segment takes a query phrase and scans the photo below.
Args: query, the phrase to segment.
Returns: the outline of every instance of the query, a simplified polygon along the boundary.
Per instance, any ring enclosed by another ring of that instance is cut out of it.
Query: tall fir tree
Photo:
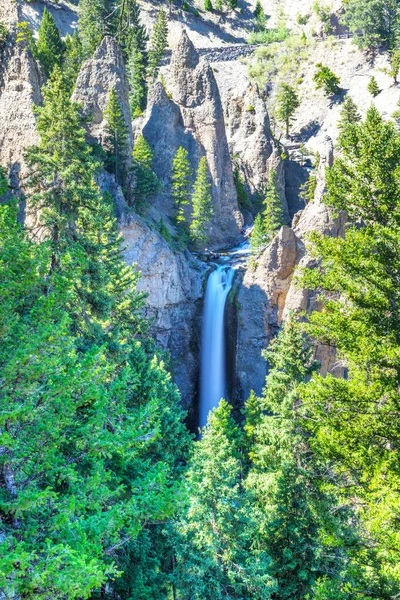
[[[190,204],[192,171],[190,165],[188,152],[184,147],[179,147],[173,160],[172,171],[172,193],[177,214],[176,218],[178,225],[183,226],[186,224],[186,219],[184,211],[184,207]]]
[[[48,76],[51,74],[56,65],[60,66],[61,64],[65,47],[60,35],[53,16],[45,7],[38,33],[38,38],[36,44],[36,55]]]
[[[160,189],[161,185],[157,177],[152,168],[153,164],[153,153],[151,148],[144,136],[140,135],[136,141],[133,152],[133,165],[136,181],[134,191],[134,198],[135,206],[139,212],[145,211],[155,198]]]
[[[305,388],[302,397],[310,412],[309,427],[313,434],[318,451],[334,465],[334,472],[347,476],[347,485],[342,492],[352,502],[356,497],[366,532],[367,545],[376,549],[373,566],[377,573],[370,579],[371,595],[384,598],[397,593],[400,586],[399,558],[400,548],[394,533],[397,529],[395,519],[398,503],[394,493],[398,483],[398,470],[393,461],[399,441],[398,413],[399,347],[400,334],[398,301],[400,263],[396,254],[399,242],[400,170],[400,137],[393,123],[385,123],[375,107],[371,107],[364,121],[352,127],[352,135],[342,137],[342,152],[327,175],[328,192],[324,201],[335,210],[344,210],[348,220],[344,237],[335,239],[313,234],[310,243],[319,266],[313,271],[306,271],[303,285],[317,290],[324,305],[322,312],[311,316],[307,329],[317,340],[335,347],[346,372],[346,379],[315,376]]]
[[[264,201],[263,223],[264,231],[267,242],[271,241],[276,232],[284,223],[283,211],[278,182],[277,172],[275,170],[271,169],[268,176],[268,182],[266,195]]]
[[[250,245],[252,254],[256,255],[260,253],[267,243],[267,240],[264,225],[263,219],[261,213],[258,213],[254,221],[254,225],[250,237]]]
[[[340,119],[338,123],[338,128],[339,134],[338,139],[339,145],[345,144],[349,142],[344,138],[351,138],[354,132],[354,128],[361,119],[361,116],[358,110],[357,106],[350,96],[346,96],[346,98],[343,104],[342,109],[340,113]]]
[[[190,226],[190,234],[193,241],[200,245],[204,245],[208,239],[207,229],[213,216],[213,210],[210,178],[207,161],[207,157],[202,157],[199,162],[192,197],[192,218]]]
[[[130,88],[129,99],[131,116],[134,118],[142,114],[146,107],[147,93],[146,70],[146,66],[143,53],[134,45],[130,51],[130,52],[127,64],[127,76]]]
[[[290,126],[295,112],[300,105],[300,101],[296,90],[288,84],[282,83],[277,93],[277,107],[276,112],[277,118],[285,124],[286,132],[286,136],[289,136]]]
[[[250,499],[242,484],[241,434],[231,415],[232,408],[223,399],[217,408],[210,413],[207,425],[203,431],[201,440],[195,443],[187,474],[187,505],[181,521],[177,525],[175,582],[181,600],[221,600],[225,598],[254,598],[265,600],[270,599],[274,583],[268,572],[269,558],[262,553],[252,549],[258,514],[252,510]]]
[[[107,169],[114,174],[116,183],[123,184],[126,176],[126,168],[128,157],[128,128],[121,107],[119,99],[113,87],[110,91],[107,105],[104,112],[104,116],[106,120],[106,126],[104,142],[103,144],[107,154],[105,164]]]
[[[55,341],[58,353],[64,347],[58,340],[62,336],[73,345],[62,350],[62,356],[71,361],[77,355],[76,376],[71,368],[65,375],[70,387],[60,378],[54,379],[57,411],[68,400],[67,425],[57,432],[37,471],[33,454],[20,454],[18,460],[29,464],[33,472],[20,474],[27,483],[40,486],[48,494],[60,494],[69,508],[61,524],[55,504],[48,505],[48,528],[36,527],[33,515],[27,524],[38,531],[36,551],[43,546],[42,557],[55,556],[54,565],[62,564],[63,547],[60,540],[71,540],[71,551],[64,569],[53,568],[51,586],[43,579],[36,584],[51,591],[52,597],[88,597],[90,590],[117,574],[114,565],[130,554],[130,548],[140,532],[152,541],[164,519],[170,518],[176,508],[179,462],[185,451],[187,437],[178,403],[178,393],[146,334],[146,324],[141,313],[144,298],[136,292],[137,273],[125,263],[121,254],[121,239],[108,197],[103,199],[95,182],[98,167],[85,140],[85,133],[78,106],[72,103],[60,71],[56,68],[44,92],[44,105],[38,109],[37,125],[41,142],[27,152],[28,164],[32,167],[30,203],[40,209],[42,247],[47,252],[40,289],[46,299],[52,296],[54,290],[60,290],[61,298],[54,309],[66,313],[63,321],[55,314],[54,321],[64,326]],[[38,370],[38,382],[56,373],[49,361],[39,358],[43,376]],[[40,568],[21,572],[21,581],[34,586]],[[51,430],[43,423],[42,438],[30,430],[26,435],[41,446]],[[60,454],[63,472],[48,470],[46,464]],[[23,432],[17,422],[15,447],[24,448]],[[11,561],[26,560],[20,546],[18,555],[11,554]],[[42,401],[31,396],[39,412]],[[27,315],[30,323],[42,322],[32,315]],[[126,564],[126,578],[132,579],[130,566]],[[39,387],[38,394],[47,394],[45,385]],[[42,335],[37,343],[47,349]],[[72,492],[79,490],[77,500]],[[28,370],[26,376],[36,377]],[[29,486],[23,493],[31,494]],[[23,502],[24,494],[16,500]],[[64,591],[69,584],[71,592]]]
[[[147,70],[149,81],[153,83],[156,79],[158,74],[161,61],[164,51],[167,47],[168,25],[167,15],[164,9],[159,9],[150,42],[150,46],[148,54],[148,66]]]
[[[65,80],[71,92],[73,91],[81,66],[84,60],[84,52],[82,43],[77,32],[74,32],[73,35],[67,35],[65,39],[65,51],[62,63],[62,69]]]
[[[79,0],[79,20],[78,20],[79,34],[82,41],[85,56],[92,56],[94,52],[97,48],[105,35],[112,32],[111,16],[113,9],[111,0]]]

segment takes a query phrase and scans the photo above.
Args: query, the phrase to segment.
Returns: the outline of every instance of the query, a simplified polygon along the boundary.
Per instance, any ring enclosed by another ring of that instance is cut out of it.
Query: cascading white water
[[[218,405],[220,399],[226,397],[226,374],[225,351],[224,316],[226,300],[233,283],[234,270],[226,265],[220,265],[209,276],[207,284],[204,308],[202,330],[201,364],[200,379],[200,424],[201,428],[206,424],[209,411]]]

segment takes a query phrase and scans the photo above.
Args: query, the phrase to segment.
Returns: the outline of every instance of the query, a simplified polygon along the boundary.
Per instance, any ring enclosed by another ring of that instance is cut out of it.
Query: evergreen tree
[[[374,97],[376,97],[380,92],[380,90],[377,82],[375,77],[373,76],[372,75],[368,84],[368,90],[370,94]]]
[[[84,53],[82,43],[77,32],[72,35],[67,35],[65,39],[65,52],[62,64],[62,69],[65,80],[71,92],[73,91],[81,66],[84,60]]]
[[[263,355],[269,362],[270,368],[262,398],[257,405],[254,395],[250,396],[245,411],[246,418],[245,433],[250,438],[247,445],[250,449],[250,467],[246,485],[249,490],[253,490],[259,504],[260,514],[257,542],[272,559],[270,573],[277,581],[277,589],[272,598],[280,599],[302,600],[310,594],[317,579],[328,572],[340,581],[347,558],[342,546],[346,540],[350,547],[354,542],[354,537],[345,525],[351,515],[347,506],[340,506],[332,494],[321,491],[320,482],[328,466],[320,463],[311,452],[308,432],[304,429],[302,421],[305,415],[299,396],[299,390],[317,366],[312,358],[314,349],[305,345],[298,326],[291,317]]]
[[[106,121],[106,126],[104,143],[104,147],[107,153],[106,168],[115,175],[116,183],[120,184],[123,183],[126,175],[126,164],[128,156],[128,129],[121,107],[119,100],[114,88],[110,90],[108,102],[104,114]]]
[[[351,31],[355,32],[355,41],[360,48],[365,49],[375,50],[382,46],[386,46],[392,51],[395,47],[398,39],[400,20],[398,0],[348,0],[346,3],[345,21],[348,25]]]
[[[327,95],[331,94],[335,94],[339,92],[339,87],[340,79],[326,66],[319,62],[316,66],[317,70],[313,76],[313,80],[316,84],[316,90],[323,88]]]
[[[272,239],[276,232],[284,223],[282,204],[278,184],[277,173],[275,170],[271,169],[269,173],[267,191],[264,201],[263,225],[265,236],[267,243]]]
[[[346,475],[348,483],[342,491],[352,502],[357,496],[357,506],[363,505],[361,515],[367,531],[367,545],[377,548],[373,566],[378,572],[369,582],[372,597],[387,597],[396,593],[400,586],[399,563],[400,547],[396,540],[396,523],[398,472],[393,453],[400,440],[398,421],[399,342],[400,338],[398,301],[400,264],[398,260],[400,188],[400,137],[393,123],[385,123],[375,107],[371,107],[364,122],[353,127],[351,139],[344,137],[341,154],[327,174],[328,193],[324,201],[336,210],[345,210],[348,218],[345,237],[335,239],[313,234],[314,256],[320,260],[318,269],[306,273],[304,283],[308,288],[317,289],[325,300],[325,309],[311,316],[307,330],[317,339],[335,347],[347,372],[347,379],[337,379],[329,375],[325,378],[315,376],[302,395],[310,413],[309,427],[318,442],[318,451],[335,465],[335,472]]]
[[[38,33],[38,39],[36,44],[37,56],[48,76],[50,75],[56,65],[61,65],[61,63],[64,51],[64,44],[61,39],[59,32],[54,19],[50,12],[45,7]]]
[[[148,36],[145,26],[141,24],[140,17],[140,9],[136,0],[126,0],[120,6],[119,10],[116,10],[117,21],[116,34],[115,34],[124,54],[125,58],[129,59],[134,48],[141,53],[145,64],[147,57],[146,49],[147,49]]]
[[[210,177],[206,157],[201,157],[199,164],[194,185],[194,191],[192,195],[192,220],[190,226],[190,234],[193,241],[201,245],[206,244],[208,237],[207,228],[213,216],[213,212]]]
[[[35,348],[42,348],[45,353],[52,339],[47,326],[22,365],[36,365],[36,356],[41,370],[26,369],[26,376],[39,383],[36,397],[30,390],[32,383],[21,380],[22,389],[26,388],[40,420],[43,394],[50,403],[49,386],[54,386],[55,407],[48,419],[54,426],[57,413],[65,412],[66,424],[60,420],[60,430],[40,421],[40,435],[35,435],[35,429],[22,429],[16,421],[14,448],[18,465],[27,465],[20,471],[23,481],[30,485],[16,500],[16,511],[23,502],[31,512],[19,533],[35,544],[35,552],[53,565],[50,582],[37,576],[42,570],[21,570],[20,580],[37,590],[44,597],[87,597],[91,589],[102,583],[112,586],[116,574],[115,563],[125,562],[139,533],[155,543],[163,521],[171,517],[176,508],[180,463],[187,441],[178,406],[178,393],[154,351],[154,345],[146,335],[146,324],[141,313],[144,297],[136,292],[137,273],[127,266],[121,254],[121,239],[108,197],[102,197],[94,180],[98,167],[85,140],[85,133],[78,106],[73,103],[57,66],[44,92],[44,105],[38,109],[37,125],[41,142],[27,152],[28,163],[32,167],[30,204],[39,208],[43,241],[35,246],[46,252],[39,288],[46,301],[39,300],[38,311],[49,302],[56,312],[53,321],[62,328],[53,345],[72,366],[68,369],[52,367],[50,349],[42,356]],[[10,381],[10,393],[20,379],[18,358],[7,347],[3,355],[12,358],[18,370]],[[22,544],[7,560],[27,564]],[[36,502],[33,491],[38,484],[46,495],[42,503]],[[24,451],[25,438],[40,449],[40,462],[36,461],[37,449]],[[33,328],[42,321],[33,313],[26,317]],[[128,563],[121,579],[130,580],[132,571]],[[42,515],[48,528],[36,524],[34,516]],[[61,510],[48,499],[53,496],[62,502]],[[51,297],[59,290],[62,298],[55,305]],[[27,276],[32,277],[38,270],[28,269]],[[62,543],[72,545],[67,555]],[[30,298],[30,293],[22,293],[23,302]],[[54,459],[62,465],[50,468]],[[34,504],[26,503],[28,497],[33,498]],[[23,337],[30,344],[28,332]],[[9,416],[2,410],[6,423]],[[6,406],[13,408],[7,397]],[[78,361],[74,370],[74,355]]]
[[[210,0],[204,0],[204,10],[207,11],[212,11],[213,9],[212,1]]]
[[[156,175],[152,169],[153,159],[153,153],[148,143],[142,134],[136,140],[133,152],[134,171],[136,176],[136,181],[134,190],[135,202],[135,207],[140,211],[145,210],[155,197],[160,189],[160,183]]]
[[[246,190],[244,179],[242,175],[238,166],[236,165],[233,173],[234,181],[237,193],[238,203],[241,209],[248,210],[252,210],[252,204],[248,194]]]
[[[31,30],[27,21],[19,22],[18,21],[17,28],[16,43],[20,45],[25,48],[29,48],[34,58],[37,58],[37,49],[33,34]]]
[[[156,80],[159,70],[160,64],[164,51],[167,47],[168,25],[166,12],[161,8],[157,15],[150,43],[150,48],[148,54],[148,77],[151,82]]]
[[[258,255],[264,248],[267,244],[267,239],[265,231],[263,219],[261,213],[258,213],[254,221],[254,225],[250,237],[250,245],[252,254]]]
[[[347,96],[343,104],[342,109],[340,115],[340,119],[338,123],[338,130],[339,132],[338,141],[340,145],[348,143],[344,138],[350,139],[353,135],[354,131],[354,128],[361,119],[361,115],[358,111],[358,107],[357,106],[350,96]]]
[[[295,89],[289,85],[284,83],[280,87],[277,93],[277,118],[282,121],[285,125],[286,129],[286,136],[290,135],[289,134],[290,124],[293,116],[296,110],[300,105],[300,101],[297,93]]]
[[[173,160],[172,171],[172,193],[177,213],[176,219],[178,224],[182,226],[186,223],[186,219],[184,211],[184,207],[190,203],[191,184],[192,172],[190,165],[188,152],[184,147],[179,147]]]
[[[6,174],[6,170],[2,167],[0,165],[0,199],[7,192],[9,188],[8,183],[8,179]]]
[[[78,23],[79,29],[79,34],[82,41],[84,51],[86,56],[91,56],[95,51],[101,42],[103,38],[107,33],[111,33],[112,26],[110,20],[113,9],[111,0],[79,0],[79,19]]]
[[[137,48],[136,46],[132,46],[127,64],[127,76],[130,88],[129,100],[130,104],[130,110],[132,118],[139,116],[142,114],[146,107],[147,92],[146,75],[146,67],[143,55]]]
[[[241,435],[231,415],[231,408],[223,399],[218,407],[211,412],[201,440],[196,443],[187,473],[187,506],[181,522],[177,523],[176,564],[175,578],[180,598],[189,600],[221,600],[225,598],[256,598],[260,600],[271,598],[273,582],[268,573],[269,560],[263,553],[253,549],[253,537],[256,530],[257,515],[253,510],[247,494],[242,485],[242,471],[240,441]]]

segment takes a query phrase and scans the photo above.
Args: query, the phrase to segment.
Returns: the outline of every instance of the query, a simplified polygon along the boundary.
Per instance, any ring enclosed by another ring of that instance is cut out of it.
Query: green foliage
[[[258,213],[254,221],[254,225],[250,237],[250,243],[251,253],[255,255],[259,254],[263,249],[266,245],[266,238],[263,220],[261,213]]]
[[[211,412],[201,439],[195,444],[187,473],[187,503],[181,521],[176,524],[176,551],[177,561],[175,575],[176,586],[180,598],[199,600],[222,600],[226,598],[255,598],[265,600],[270,598],[275,584],[268,573],[269,558],[254,547],[254,536],[257,526],[257,515],[243,486],[240,442],[241,434],[231,415],[231,408],[223,399],[217,409]]]
[[[104,147],[107,153],[107,157],[105,163],[107,169],[114,174],[116,183],[119,184],[123,183],[126,176],[126,164],[128,156],[128,127],[125,120],[117,94],[114,88],[110,91],[106,108],[104,112],[104,116],[106,120],[106,126],[104,143]]]
[[[7,474],[7,485],[2,490],[0,510],[3,524],[0,587],[13,597],[28,592],[38,598],[88,598],[94,589],[122,575],[121,588],[131,580],[133,571],[127,559],[139,533],[154,544],[163,520],[172,518],[178,498],[179,461],[184,454],[187,438],[178,406],[178,394],[146,335],[146,324],[141,313],[144,297],[136,292],[137,273],[125,263],[121,253],[122,240],[114,216],[111,195],[101,195],[95,179],[99,166],[85,141],[85,132],[78,106],[73,103],[58,66],[43,91],[44,104],[36,110],[40,144],[27,150],[27,161],[31,169],[29,204],[38,211],[41,243],[31,243],[16,223],[16,209],[2,206],[0,222],[1,317],[0,360],[2,383],[0,394],[2,443],[1,472]]]
[[[210,0],[204,0],[204,10],[207,11],[212,11],[213,9],[212,1]]]
[[[339,92],[339,88],[340,78],[335,75],[329,68],[321,63],[316,64],[317,70],[313,76],[313,80],[316,84],[316,89],[323,88],[327,95],[331,94],[335,94]]]
[[[336,347],[347,374],[346,379],[315,376],[302,394],[311,416],[309,423],[319,453],[334,464],[335,471],[348,481],[342,491],[350,501],[356,501],[366,532],[367,545],[376,549],[373,566],[376,573],[369,583],[369,595],[385,598],[398,592],[400,584],[398,529],[396,517],[398,506],[398,484],[397,449],[399,441],[398,412],[399,345],[398,276],[400,267],[397,252],[399,241],[399,218],[400,138],[393,123],[385,123],[375,107],[371,107],[364,122],[352,126],[351,136],[343,136],[342,151],[327,175],[328,194],[325,201],[336,210],[345,210],[349,218],[345,238],[329,238],[314,234],[312,238],[313,255],[321,261],[315,271],[306,272],[304,284],[309,288],[318,289],[325,306],[321,313],[314,313],[307,328],[315,338]]]
[[[65,51],[62,63],[62,69],[65,80],[70,90],[73,91],[79,72],[80,68],[84,60],[84,52],[82,43],[77,32],[74,32],[73,36],[67,35],[65,39]]]
[[[179,147],[173,160],[172,169],[172,195],[174,200],[176,212],[177,212],[176,219],[178,225],[183,226],[186,224],[186,219],[184,209],[190,202],[192,178],[192,171],[190,165],[188,152],[184,147]]]
[[[153,200],[160,190],[160,183],[156,175],[152,169],[153,161],[153,153],[148,143],[142,134],[136,141],[133,152],[133,167],[136,179],[134,190],[134,198],[135,206],[139,211],[143,212]]]
[[[310,14],[306,14],[302,15],[300,12],[297,16],[296,21],[299,25],[306,25],[310,17]]]
[[[307,204],[313,202],[315,197],[315,193],[317,186],[317,176],[314,171],[313,173],[309,174],[308,178],[306,182],[300,186],[300,190],[299,197]]]
[[[5,24],[1,21],[0,22],[0,51],[2,50],[5,45],[6,44],[9,33],[8,29]]]
[[[271,169],[269,173],[267,191],[264,201],[263,224],[267,243],[269,243],[276,232],[284,223],[283,211],[278,182],[277,172],[275,170]]]
[[[36,59],[37,53],[36,44],[31,30],[28,22],[24,21],[22,22],[18,22],[17,27],[16,43],[21,45],[25,48],[29,48],[32,54]]]
[[[251,210],[252,206],[251,201],[248,194],[246,190],[245,183],[242,175],[238,166],[235,166],[233,174],[235,186],[236,187],[238,203],[242,210]]]
[[[296,110],[300,105],[300,101],[297,93],[295,89],[286,83],[280,85],[277,93],[276,102],[277,103],[276,114],[277,118],[285,124],[287,137],[289,134],[290,124]]]
[[[399,10],[399,4],[397,0],[347,0],[345,7],[346,10],[344,19],[350,30],[355,33],[355,41],[360,48],[364,49],[375,50],[383,46],[385,46],[392,51],[395,47],[398,39],[400,19]]]
[[[146,66],[143,54],[138,50],[136,46],[133,46],[131,50],[127,64],[127,76],[130,88],[129,99],[131,115],[134,118],[142,113],[146,107],[147,94],[146,73]]]
[[[111,0],[79,0],[79,19],[78,23],[80,36],[86,56],[91,56],[97,48],[105,35],[112,32],[112,23],[110,15],[113,13],[113,6]]]
[[[45,7],[38,33],[38,39],[36,44],[37,56],[48,76],[51,74],[55,66],[60,66],[61,64],[65,47],[62,41],[57,27],[54,18],[50,12]]]
[[[3,195],[7,193],[8,189],[9,189],[8,180],[5,168],[0,166],[0,200]]]
[[[386,70],[386,72],[389,76],[393,78],[393,84],[396,85],[397,83],[397,79],[400,69],[400,49],[394,49],[390,54],[390,68]]]
[[[193,241],[200,245],[204,245],[208,239],[207,229],[213,216],[213,210],[210,178],[207,161],[206,157],[201,157],[199,164],[194,185],[194,190],[192,196],[192,218],[190,226],[190,234]]]
[[[264,29],[260,31],[250,32],[248,39],[248,44],[271,44],[277,42],[281,42],[288,38],[289,34],[289,31],[285,25],[282,25],[275,29]]]
[[[167,13],[162,9],[160,9],[155,22],[152,35],[150,42],[150,47],[148,55],[148,65],[147,72],[150,83],[156,80],[159,70],[160,64],[164,51],[167,47],[168,26]]]
[[[339,134],[338,139],[339,145],[345,144],[351,141],[354,132],[354,128],[361,119],[361,116],[358,110],[357,106],[350,96],[346,96],[346,98],[343,104],[340,115],[340,119],[338,123],[338,128]]]

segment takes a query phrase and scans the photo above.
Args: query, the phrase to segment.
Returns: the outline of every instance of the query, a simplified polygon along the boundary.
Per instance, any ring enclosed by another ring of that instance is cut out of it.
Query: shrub
[[[316,64],[317,70],[314,75],[313,80],[316,84],[316,89],[324,88],[326,95],[338,93],[339,89],[340,78],[335,75],[329,68],[321,63]]]

